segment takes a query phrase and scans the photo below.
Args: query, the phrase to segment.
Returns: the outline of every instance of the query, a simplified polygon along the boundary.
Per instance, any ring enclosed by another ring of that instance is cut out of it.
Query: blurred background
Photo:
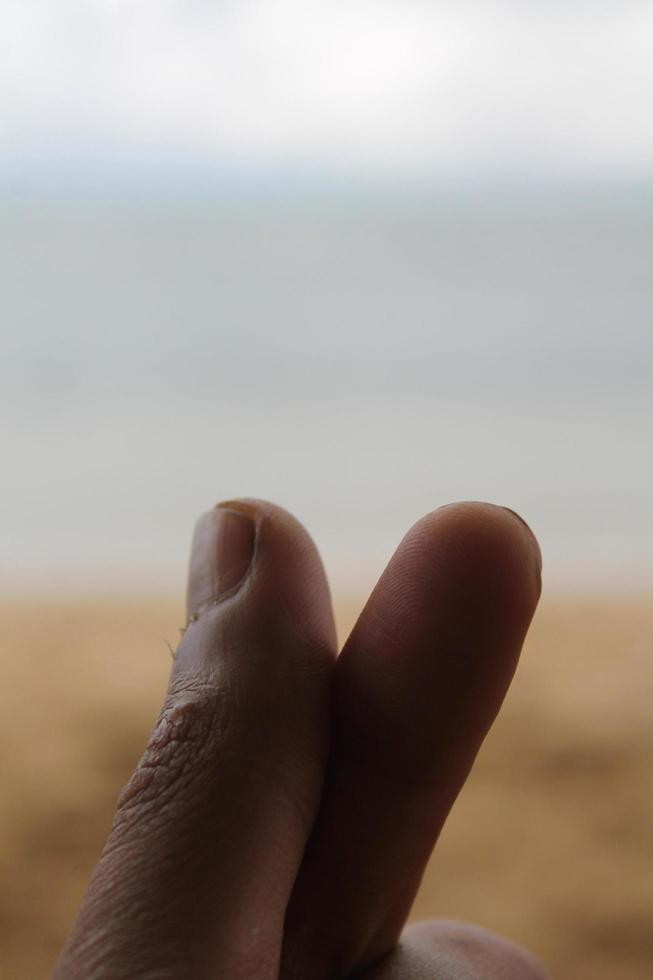
[[[433,857],[415,913],[471,917],[532,947],[555,974],[577,980],[643,980],[653,972],[650,872],[652,723],[653,445],[653,7],[644,0],[609,2],[322,0],[96,0],[5,0],[0,9],[0,489],[1,665],[6,687],[0,742],[6,794],[0,817],[0,936],[8,978],[47,977],[107,830],[117,792],[137,759],[161,698],[182,612],[185,565],[192,523],[214,501],[239,495],[267,496],[292,510],[311,530],[326,561],[343,636],[400,537],[420,514],[454,499],[488,499],[518,509],[537,532],[544,554],[545,594],[512,693]]]

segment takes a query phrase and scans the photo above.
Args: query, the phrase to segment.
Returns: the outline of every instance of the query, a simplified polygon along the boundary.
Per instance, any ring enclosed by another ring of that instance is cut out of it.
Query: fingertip
[[[305,570],[320,574],[326,580],[324,569],[316,546],[310,534],[301,522],[286,509],[269,501],[257,498],[242,497],[219,502],[215,506],[214,511],[226,511],[237,513],[252,522],[256,530],[257,543],[260,547],[262,560],[267,560],[274,556],[269,552],[274,551],[293,565],[304,564],[309,567]]]
[[[283,621],[311,646],[335,652],[336,633],[328,583],[320,556],[311,536],[299,520],[282,507],[262,499],[243,497],[221,501],[198,519],[194,531],[187,591],[188,620],[191,625],[210,607],[229,601],[231,621],[247,619],[276,635]]]
[[[295,627],[309,639],[315,635],[335,651],[336,632],[328,580],[322,560],[314,540],[303,524],[289,511],[277,504],[257,498],[240,498],[218,505],[241,513],[254,522],[256,529],[256,551],[252,571],[252,599],[262,606],[271,605],[284,612]]]
[[[542,559],[539,544],[532,530],[521,516],[509,508],[482,501],[466,501],[447,504],[425,515],[412,526],[398,550],[399,555],[405,550],[408,560],[431,565],[435,568],[445,565],[451,586],[458,584],[473,588],[475,584],[485,592],[498,592],[503,588],[513,601],[522,598],[527,606],[534,608],[541,592]]]
[[[187,589],[187,613],[189,620],[193,620],[204,606],[220,601],[238,588],[247,576],[254,555],[257,533],[255,523],[248,515],[227,507],[217,507],[201,515],[195,524],[192,542]]]
[[[499,506],[477,501],[452,504],[424,515],[406,534],[382,575],[355,626],[338,661],[336,699],[346,730],[362,728],[361,716],[392,767],[413,773],[415,779],[431,779],[430,773],[447,771],[447,778],[455,780],[472,759],[497,712],[511,680],[540,594],[539,552],[532,534],[514,514]]]

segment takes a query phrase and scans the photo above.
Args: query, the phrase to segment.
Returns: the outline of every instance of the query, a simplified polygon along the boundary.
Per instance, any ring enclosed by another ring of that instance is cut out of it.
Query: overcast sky
[[[177,162],[199,160],[215,167],[323,171],[345,176],[419,178],[465,173],[638,178],[648,175],[653,164],[653,6],[650,0],[483,0],[185,0],[2,0],[0,7],[0,151],[11,167],[28,161],[36,167],[95,158],[128,167],[148,158]]]

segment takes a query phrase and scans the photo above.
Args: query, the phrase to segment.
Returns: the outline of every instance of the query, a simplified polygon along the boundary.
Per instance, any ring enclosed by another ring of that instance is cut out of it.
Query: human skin
[[[540,593],[540,551],[528,526],[510,510],[481,503],[452,504],[426,515],[406,534],[370,597],[339,657],[330,597],[321,561],[309,535],[291,515],[271,503],[243,499],[219,505],[200,519],[194,534],[187,595],[188,623],[174,661],[167,696],[143,757],[120,797],[112,830],[54,974],[55,980],[339,980],[543,980],[543,970],[526,950],[474,926],[441,920],[403,928],[425,867],[443,824],[506,693]]]

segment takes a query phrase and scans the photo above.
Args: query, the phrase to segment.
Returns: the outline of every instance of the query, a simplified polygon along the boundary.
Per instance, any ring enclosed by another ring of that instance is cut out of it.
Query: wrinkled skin
[[[319,556],[305,529],[284,510],[263,501],[239,500],[220,505],[199,520],[194,537],[188,591],[189,621],[174,661],[168,694],[144,755],[121,796],[112,830],[54,975],[57,980],[328,980],[352,977],[383,980],[543,980],[543,970],[526,951],[477,927],[446,920],[403,927],[425,866],[443,824],[504,697],[540,593],[540,551],[528,527],[510,510],[485,504],[455,504],[426,515],[405,535],[338,657],[330,596]]]

